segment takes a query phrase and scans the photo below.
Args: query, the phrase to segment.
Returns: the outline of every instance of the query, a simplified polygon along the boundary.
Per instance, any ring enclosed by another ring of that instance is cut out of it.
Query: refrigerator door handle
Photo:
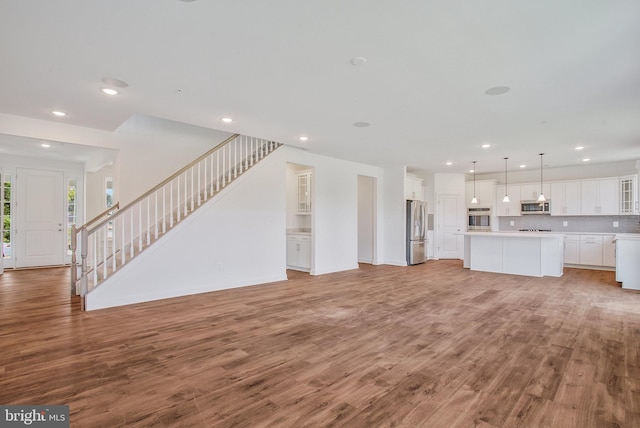
[[[421,238],[424,239],[426,235],[426,214],[425,205],[423,202],[421,205],[422,220],[421,223]]]

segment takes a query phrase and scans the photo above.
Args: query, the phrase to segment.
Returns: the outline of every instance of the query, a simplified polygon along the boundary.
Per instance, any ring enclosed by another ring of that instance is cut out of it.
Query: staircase
[[[71,276],[71,293],[81,295],[82,309],[85,310],[85,296],[165,235],[169,231],[218,194],[227,186],[279,147],[282,143],[235,134],[175,173],[121,209],[117,204],[82,226],[72,228],[71,249],[72,253]],[[79,253],[80,263],[76,260]]]

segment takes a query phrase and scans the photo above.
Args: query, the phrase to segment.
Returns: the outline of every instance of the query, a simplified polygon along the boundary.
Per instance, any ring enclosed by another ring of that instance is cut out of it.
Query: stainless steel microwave
[[[524,215],[536,214],[543,215],[550,215],[550,199],[544,202],[540,202],[535,200],[522,200],[521,203],[521,214]]]

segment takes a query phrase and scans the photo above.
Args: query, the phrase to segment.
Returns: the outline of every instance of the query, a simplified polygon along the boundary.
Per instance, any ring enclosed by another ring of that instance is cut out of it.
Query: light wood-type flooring
[[[640,427],[640,294],[622,290],[611,272],[566,269],[562,278],[535,278],[474,272],[463,269],[460,261],[431,261],[423,265],[407,267],[361,265],[360,270],[317,276],[289,271],[289,281],[83,313],[77,299],[68,297],[68,269],[9,271],[0,277],[0,404],[70,404],[71,427],[447,427]]]

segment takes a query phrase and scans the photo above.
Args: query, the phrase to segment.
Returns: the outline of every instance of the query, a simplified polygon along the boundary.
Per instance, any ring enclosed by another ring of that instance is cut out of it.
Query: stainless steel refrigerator
[[[424,263],[425,257],[426,216],[426,203],[419,201],[407,200],[406,202],[407,248],[407,263],[410,265]]]

